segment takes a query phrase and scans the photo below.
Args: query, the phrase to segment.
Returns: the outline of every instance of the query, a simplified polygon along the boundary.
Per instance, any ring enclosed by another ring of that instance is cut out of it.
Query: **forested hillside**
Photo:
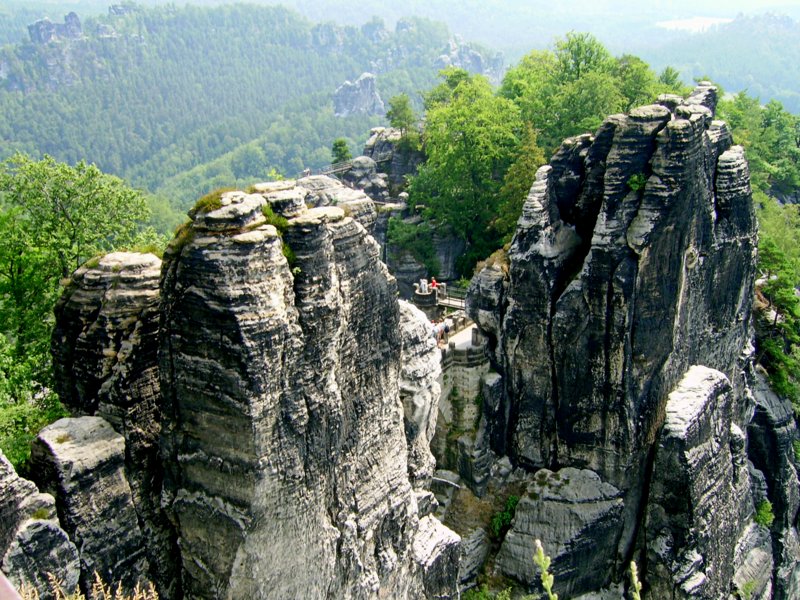
[[[743,91],[764,101],[777,99],[793,112],[800,112],[800,93],[797,83],[800,77],[800,23],[786,16],[767,14],[756,16],[739,16],[732,23],[717,26],[701,34],[687,35],[666,44],[658,44],[642,53],[657,66],[669,64],[680,70],[685,78],[711,76],[727,90],[736,92]]]
[[[145,189],[157,192],[168,178],[208,162],[258,138],[258,143],[194,173],[190,189],[182,190],[183,181],[169,188],[187,194],[176,202],[182,206],[216,185],[235,183],[249,177],[261,177],[272,168],[291,176],[307,167],[319,167],[330,160],[330,144],[337,136],[363,141],[371,125],[381,122],[382,116],[356,115],[334,119],[331,98],[338,85],[367,71],[377,74],[379,91],[385,99],[399,92],[415,93],[432,85],[438,57],[447,49],[449,34],[444,26],[420,19],[402,20],[392,33],[373,20],[358,28],[313,23],[284,8],[246,5],[211,8],[174,6],[147,8],[128,5],[123,14],[85,20],[80,38],[9,46],[0,51],[2,86],[0,98],[0,156],[21,150],[32,155],[49,154],[70,164],[84,159]]]

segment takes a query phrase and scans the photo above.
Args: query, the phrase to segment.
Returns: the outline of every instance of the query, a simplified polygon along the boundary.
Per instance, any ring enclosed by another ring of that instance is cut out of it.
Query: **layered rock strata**
[[[718,371],[696,366],[688,370],[676,389],[669,395],[664,423],[657,446],[647,514],[646,535],[648,542],[648,572],[653,575],[650,592],[654,597],[703,598],[725,598],[729,592],[734,573],[734,563],[731,559],[731,549],[735,548],[741,525],[735,493],[740,491],[733,484],[736,479],[742,480],[747,473],[746,468],[735,477],[732,450],[743,451],[743,447],[731,442],[731,388],[727,377]]]
[[[91,589],[95,571],[105,582],[118,582],[125,589],[133,589],[136,584],[149,580],[149,566],[146,558],[144,540],[134,507],[131,490],[124,472],[125,445],[124,438],[116,433],[106,421],[98,417],[87,417],[60,419],[43,429],[33,444],[31,454],[32,468],[38,487],[55,496],[59,522],[79,550],[81,566],[80,584],[85,594]]]
[[[55,307],[56,322],[51,343],[57,392],[60,398],[74,413],[100,416],[125,438],[125,476],[131,488],[134,504],[147,544],[149,563],[153,570],[151,577],[162,597],[169,598],[177,593],[174,575],[176,548],[172,529],[160,507],[162,469],[159,453],[160,419],[160,386],[157,355],[158,343],[161,260],[151,254],[116,252],[90,261],[75,272]]]
[[[337,207],[314,208],[291,218],[281,234],[262,216],[265,195],[233,193],[223,196],[221,209],[199,214],[165,255],[161,331],[161,386],[164,399],[163,454],[167,469],[163,496],[179,530],[184,592],[196,597],[396,597],[455,594],[455,571],[446,566],[458,558],[458,538],[429,516],[422,518],[413,482],[426,479],[432,463],[416,440],[429,437],[437,394],[422,374],[400,373],[403,353],[430,366],[434,349],[420,333],[420,325],[402,325],[394,281],[378,258],[378,247],[362,226]],[[284,256],[284,245],[291,247],[292,265]]]
[[[501,377],[499,397],[484,406],[483,442],[492,454],[509,456],[513,464],[526,470],[575,468],[594,472],[600,486],[616,488],[618,507],[605,544],[616,548],[605,560],[605,581],[568,576],[560,591],[575,595],[605,586],[612,573],[633,557],[643,558],[643,539],[649,539],[646,579],[657,597],[726,598],[724,588],[756,565],[772,565],[772,550],[751,524],[756,499],[750,494],[752,469],[748,469],[746,429],[753,408],[743,370],[747,363],[755,261],[756,227],[744,152],[733,144],[725,123],[713,120],[717,89],[703,83],[687,100],[665,96],[660,103],[609,117],[596,133],[566,140],[548,165],[538,170],[508,253],[509,271],[490,266],[472,279],[467,310],[487,338],[491,362]],[[524,532],[530,538],[523,551],[531,555],[534,536],[545,537],[550,522],[565,518],[567,514],[532,517],[533,493],[528,491],[520,502],[523,509],[500,553],[507,557]],[[670,398],[690,396],[699,407],[690,426],[711,438],[669,443]],[[698,369],[709,370],[726,382],[725,393],[682,388]],[[576,492],[576,502],[586,507],[597,502],[585,487]],[[683,495],[681,506],[667,500],[656,489]],[[779,560],[792,571],[798,559],[794,554]],[[772,584],[763,578],[756,581],[760,595]],[[684,470],[667,475],[664,465],[675,463]],[[525,579],[513,566],[500,563],[505,572]],[[654,547],[657,530],[670,539]],[[696,465],[679,457],[692,452]],[[653,526],[645,537],[645,520]]]
[[[78,551],[58,522],[54,497],[49,494],[40,493],[34,483],[18,476],[10,462],[0,451],[0,550],[0,571],[8,576],[12,584],[19,589],[35,590],[43,600],[54,598],[47,574],[52,574],[61,584],[65,593],[72,593],[76,590],[80,573],[80,564]]]

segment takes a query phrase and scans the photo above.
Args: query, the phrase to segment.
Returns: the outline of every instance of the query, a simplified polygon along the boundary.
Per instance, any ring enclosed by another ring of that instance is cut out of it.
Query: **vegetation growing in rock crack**
[[[772,503],[768,500],[765,499],[760,502],[756,508],[754,519],[758,524],[768,528],[771,526],[774,521],[775,516],[774,516]]]
[[[502,510],[492,516],[490,524],[490,532],[493,538],[497,540],[502,540],[510,527],[514,517],[517,505],[520,499],[518,495],[510,495],[506,500]]]

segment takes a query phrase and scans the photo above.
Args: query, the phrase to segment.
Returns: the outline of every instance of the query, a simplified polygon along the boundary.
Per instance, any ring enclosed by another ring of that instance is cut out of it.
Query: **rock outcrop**
[[[159,453],[160,421],[160,387],[157,352],[158,344],[161,260],[151,254],[116,252],[88,262],[74,273],[55,308],[56,322],[51,343],[57,391],[62,402],[76,414],[102,416],[124,439],[125,476],[131,488],[135,508],[146,538],[149,562],[153,570],[151,578],[162,597],[169,598],[176,593],[174,581],[176,547],[173,531],[160,507],[162,468]]]
[[[382,202],[388,201],[390,196],[386,174],[378,172],[376,161],[367,156],[360,156],[353,159],[350,169],[342,174],[342,179],[344,183],[353,188],[361,190],[374,200]]]
[[[538,170],[508,253],[508,273],[494,265],[472,279],[467,310],[486,336],[492,364],[502,379],[500,398],[484,405],[484,444],[497,456],[508,455],[515,466],[527,470],[577,468],[597,478],[595,489],[615,489],[616,510],[604,526],[608,536],[595,547],[614,547],[612,554],[592,554],[606,566],[587,569],[607,576],[590,581],[581,574],[567,575],[562,587],[572,596],[605,587],[630,559],[647,555],[645,579],[655,598],[722,598],[744,582],[745,573],[762,573],[752,581],[759,598],[768,593],[779,577],[764,577],[773,567],[785,577],[798,565],[794,526],[785,526],[796,514],[796,476],[786,448],[793,433],[781,433],[780,417],[763,412],[756,422],[770,423],[757,446],[777,446],[786,458],[766,479],[748,463],[747,428],[753,405],[745,373],[749,363],[750,317],[755,267],[756,229],[744,152],[734,144],[724,123],[713,120],[717,89],[703,82],[687,100],[665,96],[660,103],[609,117],[596,133],[566,140],[548,165]],[[500,570],[525,580],[508,556],[519,539],[548,536],[548,526],[562,517],[540,514],[545,504],[528,489],[501,553]],[[782,532],[765,545],[767,531],[752,524],[759,478],[787,512]],[[567,545],[566,562],[578,560],[581,544]],[[560,557],[564,536],[551,542]],[[582,510],[600,501],[585,497]]]
[[[80,564],[78,551],[66,533],[59,525],[53,495],[40,493],[34,483],[19,477],[6,457],[0,451],[0,550],[0,569],[18,589],[23,587],[37,591],[42,599],[50,600],[53,596],[47,573],[59,580],[65,592],[71,593],[76,590],[80,573]]]
[[[394,192],[405,188],[407,176],[416,174],[418,168],[425,158],[424,153],[420,150],[415,150],[400,144],[402,133],[399,129],[388,127],[377,127],[370,130],[370,136],[364,146],[363,154],[372,159],[377,163],[382,172],[387,173],[391,191]]]
[[[149,579],[149,566],[146,558],[144,540],[134,507],[131,490],[125,475],[125,441],[107,422],[98,417],[87,417],[61,419],[43,429],[32,446],[31,459],[37,486],[55,497],[59,520],[62,526],[77,547],[80,555],[81,573],[80,583],[85,594],[91,589],[95,571],[105,582],[118,582],[126,589],[130,590]]]
[[[653,597],[696,598],[725,598],[729,592],[734,573],[732,554],[741,529],[737,491],[747,496],[749,486],[736,490],[736,481],[748,483],[746,460],[735,461],[732,452],[744,452],[744,445],[732,443],[731,416],[732,403],[730,383],[725,375],[709,368],[696,366],[689,369],[667,401],[664,422],[656,450],[647,514],[646,535],[648,542],[647,563]],[[740,473],[733,473],[736,463],[740,468]]]
[[[433,389],[416,400],[413,386],[406,382],[402,403],[400,389],[403,347],[414,356],[421,352],[418,327],[402,328],[394,281],[378,258],[378,247],[362,226],[337,207],[314,208],[290,219],[282,235],[263,217],[264,194],[224,194],[221,209],[198,214],[165,256],[161,332],[161,388],[164,401],[163,454],[167,470],[163,496],[178,527],[184,592],[196,597],[418,597],[432,591],[442,595],[454,594],[456,572],[446,566],[458,557],[458,537],[431,518],[420,515],[414,480],[425,479],[430,460],[420,460],[418,438],[429,435]],[[294,262],[289,266],[281,247],[291,247]]]
[[[52,41],[62,39],[77,39],[81,37],[83,33],[82,26],[78,15],[74,12],[70,12],[64,18],[64,24],[54,23],[46,18],[39,20],[28,26],[29,35],[33,43],[39,45],[45,45]]]
[[[485,49],[479,50],[469,43],[465,43],[461,36],[455,36],[448,41],[447,46],[435,62],[434,66],[440,70],[450,67],[460,68],[472,73],[484,75],[495,85],[499,84],[504,72],[504,60],[502,54],[498,53],[488,54]]]
[[[344,117],[355,114],[372,115],[384,115],[386,110],[383,102],[378,92],[376,78],[372,73],[362,73],[355,82],[347,81],[337,88],[334,94],[334,112],[337,117]]]

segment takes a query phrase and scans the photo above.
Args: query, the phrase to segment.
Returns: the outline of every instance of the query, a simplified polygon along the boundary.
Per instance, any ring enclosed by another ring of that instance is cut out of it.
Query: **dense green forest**
[[[132,5],[126,14],[85,19],[82,38],[38,44],[32,42],[4,47],[0,53],[0,71],[3,75],[0,98],[0,158],[19,150],[35,156],[46,153],[70,164],[85,159],[139,187],[168,197],[171,204],[182,208],[211,188],[263,177],[272,169],[287,175],[324,165],[330,158],[330,146],[334,138],[344,136],[356,148],[367,136],[370,126],[383,122],[382,116],[357,115],[334,119],[331,95],[340,84],[369,70],[377,74],[379,92],[387,98],[401,92],[413,95],[434,83],[434,63],[448,45],[449,34],[445,26],[421,19],[405,19],[390,33],[379,20],[371,20],[359,28],[312,23],[289,10],[278,7],[240,5],[211,8],[170,6],[151,9]]]
[[[775,99],[781,101],[786,108],[793,112],[800,112],[800,90],[797,84],[800,79],[800,23],[786,16],[765,14],[757,16],[739,16],[731,23],[717,26],[701,34],[689,35],[655,47],[643,53],[657,65],[670,64],[676,68],[688,79],[710,75],[728,90],[743,91],[764,101]]]
[[[334,87],[370,68],[377,73],[391,121],[405,130],[406,144],[424,149],[426,161],[409,183],[410,202],[425,218],[419,228],[397,221],[390,223],[390,239],[413,250],[435,272],[431,249],[433,231],[463,238],[468,246],[457,267],[469,278],[477,262],[502,249],[511,237],[534,173],[565,137],[594,130],[608,114],[650,102],[662,92],[687,93],[677,70],[667,67],[657,74],[640,58],[627,54],[615,56],[591,34],[571,33],[555,40],[552,50],[530,52],[508,71],[497,89],[485,78],[457,68],[444,69],[437,80],[433,64],[449,40],[446,28],[425,20],[405,20],[391,33],[376,19],[358,28],[313,24],[286,9],[235,6],[214,9],[169,7],[154,9],[137,8],[124,15],[86,20],[83,39],[45,44],[26,43],[3,48],[4,88],[0,93],[0,152],[9,158],[0,169],[0,446],[18,465],[25,461],[28,441],[40,426],[64,413],[52,393],[48,347],[53,307],[62,278],[83,261],[110,248],[157,247],[162,240],[147,222],[165,229],[176,213],[211,188],[287,174],[330,162],[333,141],[341,155],[358,148],[371,125],[386,121],[384,116],[335,118],[331,98]],[[757,353],[777,389],[800,405],[800,304],[794,291],[800,281],[800,215],[795,204],[800,183],[800,119],[774,100],[764,105],[755,96],[740,93],[720,103],[719,112],[748,151],[761,227],[759,297],[771,318],[758,320]],[[150,199],[106,172],[123,175],[131,185],[160,193],[161,202]]]

